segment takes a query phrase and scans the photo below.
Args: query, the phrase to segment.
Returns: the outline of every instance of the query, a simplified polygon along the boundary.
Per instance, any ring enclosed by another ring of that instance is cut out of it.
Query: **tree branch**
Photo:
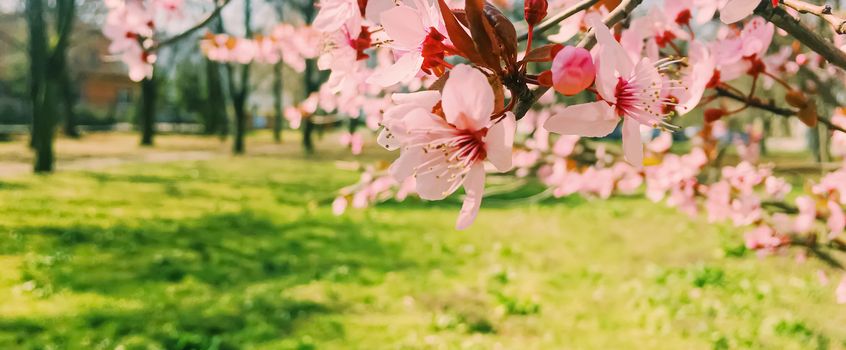
[[[832,64],[846,70],[846,53],[834,45],[831,40],[823,37],[814,30],[802,24],[800,19],[793,17],[783,9],[778,7],[772,8],[769,6],[759,6],[756,13],[771,22],[778,27],[784,30],[800,42],[808,47],[812,50],[820,55]]]
[[[642,3],[642,0],[624,0],[612,11],[603,19],[603,22],[610,28],[628,17],[634,10],[638,6]],[[595,34],[595,30],[591,29],[585,37],[581,40],[577,46],[590,50],[596,43]]]
[[[832,6],[827,4],[823,5],[810,4],[799,0],[782,0],[782,3],[786,6],[791,8],[803,14],[812,14],[829,23],[833,28],[837,34],[846,34],[846,19],[845,19],[832,13]]]
[[[583,11],[589,8],[599,2],[599,0],[582,0],[581,2],[577,3],[540,23],[533,31],[533,35],[537,36],[561,22],[581,11]],[[528,39],[528,32],[518,35],[518,41],[523,41]]]
[[[752,107],[768,111],[776,115],[784,117],[792,117],[797,116],[797,111],[793,110],[794,109],[780,107],[771,102],[765,102],[755,98],[748,98],[744,96],[740,96],[733,92],[723,88],[718,87],[716,89],[718,96],[726,97],[738,101],[742,102]],[[818,121],[831,129],[846,133],[846,129],[831,122],[831,120],[826,117],[818,116]]]
[[[205,19],[183,32],[174,36],[157,42],[154,46],[149,49],[151,51],[155,51],[163,47],[171,45],[191,35],[195,32],[209,24],[213,20],[219,16],[223,8],[229,4],[232,0],[215,0],[215,8]]]

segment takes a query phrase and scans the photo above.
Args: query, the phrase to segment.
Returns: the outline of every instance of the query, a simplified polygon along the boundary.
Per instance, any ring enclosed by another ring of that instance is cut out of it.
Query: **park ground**
[[[846,349],[846,307],[835,303],[833,289],[840,276],[832,275],[829,285],[821,284],[816,272],[825,267],[814,259],[798,265],[792,255],[761,258],[743,248],[741,231],[695,219],[635,196],[602,201],[571,198],[528,203],[519,199],[538,191],[532,188],[487,199],[475,226],[459,233],[452,229],[460,204],[456,199],[435,203],[411,200],[333,216],[329,205],[337,189],[358,180],[343,162],[353,160],[329,135],[318,146],[318,156],[304,157],[293,135],[277,146],[264,134],[251,139],[247,156],[230,157],[227,145],[214,138],[162,136],[155,149],[139,150],[132,135],[91,135],[79,141],[59,140],[58,174],[38,177],[20,169],[29,159],[24,145],[0,144],[0,168],[6,172],[0,182],[0,349],[689,349]],[[370,159],[385,158],[385,154],[371,151]]]

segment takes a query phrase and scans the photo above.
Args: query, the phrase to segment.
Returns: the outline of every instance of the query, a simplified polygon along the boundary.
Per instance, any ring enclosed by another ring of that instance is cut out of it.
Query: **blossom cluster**
[[[130,78],[134,81],[139,81],[152,75],[153,65],[156,60],[156,55],[149,52],[144,48],[152,46],[152,40],[155,30],[155,11],[163,6],[155,6],[166,2],[157,0],[151,4],[140,0],[110,0],[105,2],[108,12],[103,29],[103,33],[111,42],[108,49],[111,54],[118,55],[123,62],[128,66]],[[182,3],[168,0],[171,9],[177,10]]]
[[[307,26],[296,26],[286,23],[281,23],[274,27],[268,36],[257,36],[253,38],[245,38],[223,34],[217,34],[207,33],[200,44],[203,54],[211,60],[221,62],[232,62],[242,64],[254,63],[267,64],[275,64],[281,61],[297,72],[301,72],[305,70],[307,59],[316,58],[321,49],[313,44],[319,40],[320,34]]]

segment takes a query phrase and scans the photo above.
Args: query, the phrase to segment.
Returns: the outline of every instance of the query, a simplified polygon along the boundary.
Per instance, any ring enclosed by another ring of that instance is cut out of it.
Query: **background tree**
[[[247,106],[250,90],[250,79],[251,63],[241,64],[239,77],[236,82],[235,73],[236,68],[231,62],[225,65],[228,77],[229,92],[234,112],[235,118],[233,133],[233,154],[243,154],[245,151],[245,144],[244,139],[248,125],[249,118]],[[244,0],[244,20],[245,38],[252,38],[253,34],[252,23],[252,0]],[[220,22],[222,27],[222,21]]]
[[[58,0],[54,3],[56,7],[54,27],[55,40],[48,40],[48,28],[44,18],[47,9],[43,0],[27,0],[26,15],[29,32],[30,90],[30,99],[32,111],[32,126],[31,143],[36,153],[34,172],[49,172],[53,170],[54,163],[53,144],[58,102],[57,97],[62,95],[63,87],[67,87],[67,51],[73,26],[75,14],[75,5],[74,0]],[[70,105],[66,99],[65,104]]]

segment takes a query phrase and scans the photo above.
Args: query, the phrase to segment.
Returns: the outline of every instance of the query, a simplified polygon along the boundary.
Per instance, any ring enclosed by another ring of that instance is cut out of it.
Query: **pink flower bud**
[[[566,46],[556,54],[552,64],[552,79],[555,90],[562,94],[569,96],[577,94],[589,87],[594,82],[596,71],[592,58],[589,51],[583,48],[579,48],[570,46]]]

